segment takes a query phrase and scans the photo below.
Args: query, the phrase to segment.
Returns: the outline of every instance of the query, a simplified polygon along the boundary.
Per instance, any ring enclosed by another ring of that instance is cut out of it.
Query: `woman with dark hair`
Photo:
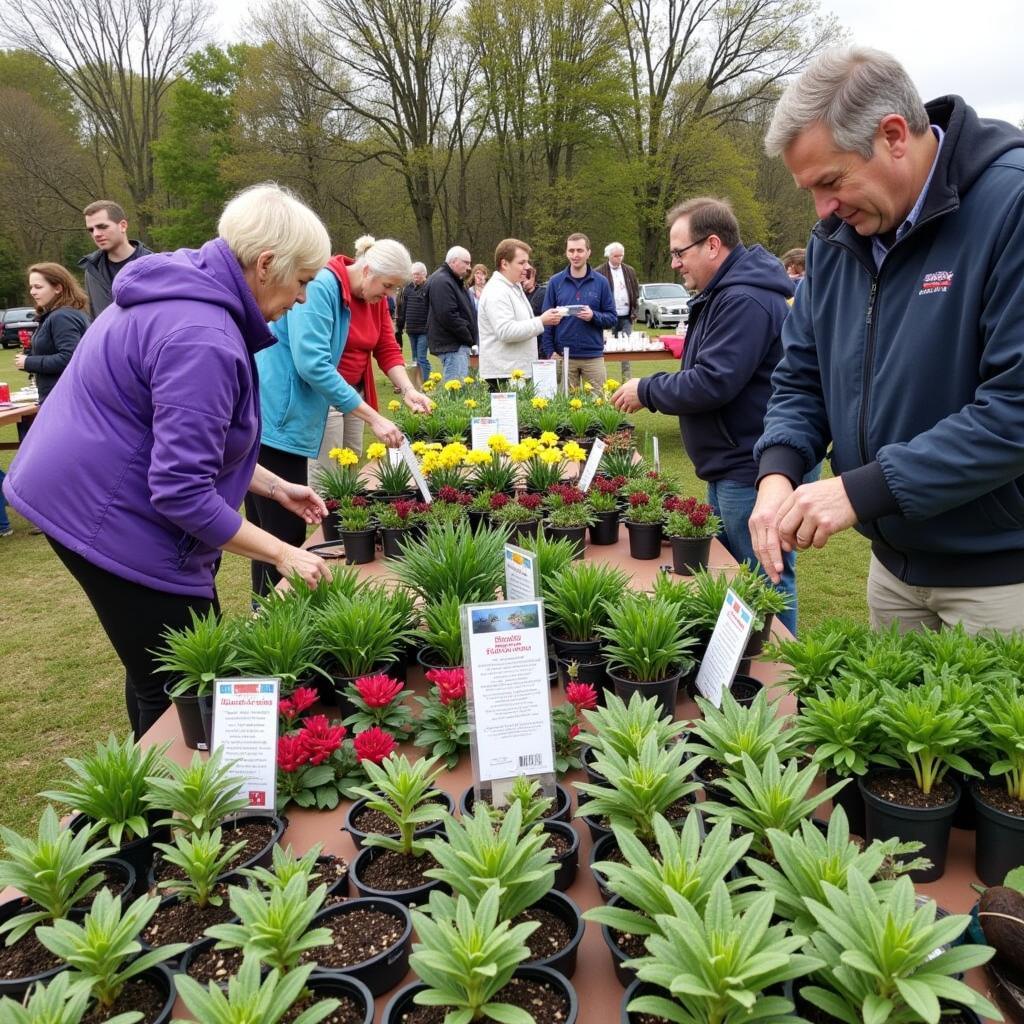
[[[29,354],[19,354],[15,359],[16,368],[35,374],[39,397],[39,405],[43,403],[68,365],[82,336],[91,321],[85,312],[88,302],[84,291],[67,269],[56,263],[40,263],[30,267],[28,272],[29,292],[35,305],[39,325],[33,335]]]

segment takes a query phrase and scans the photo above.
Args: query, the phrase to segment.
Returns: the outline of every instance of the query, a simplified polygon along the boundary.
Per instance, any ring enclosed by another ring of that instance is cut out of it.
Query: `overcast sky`
[[[1019,0],[854,0],[821,0],[821,10],[833,13],[850,32],[853,42],[889,50],[905,64],[926,100],[948,93],[960,94],[984,116],[1002,118],[1018,125],[1024,118],[1024,54],[1019,29],[1021,8]],[[220,0],[216,4],[223,40],[240,37],[253,11],[259,9],[262,0]]]

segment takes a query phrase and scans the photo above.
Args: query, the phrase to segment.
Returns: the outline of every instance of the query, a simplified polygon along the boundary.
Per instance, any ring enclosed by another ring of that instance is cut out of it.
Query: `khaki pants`
[[[314,486],[319,469],[328,467],[332,464],[327,452],[334,448],[348,448],[358,454],[362,454],[364,421],[350,413],[344,415],[332,407],[328,413],[327,423],[322,444],[317,459],[309,461],[308,481],[310,486]]]
[[[569,389],[580,387],[583,381],[588,381],[594,389],[599,391],[607,378],[605,362],[602,357],[587,359],[575,359],[570,356],[569,363]]]
[[[963,625],[970,635],[987,629],[1005,633],[1024,628],[1024,583],[998,586],[978,587],[915,587],[902,582],[890,572],[872,554],[868,574],[867,597],[872,629],[885,629],[897,621],[902,632],[927,629],[938,630],[945,626]]]

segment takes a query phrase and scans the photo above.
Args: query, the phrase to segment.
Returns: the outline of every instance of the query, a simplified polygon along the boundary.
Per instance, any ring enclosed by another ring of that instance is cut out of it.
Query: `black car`
[[[36,314],[33,307],[13,307],[3,312],[2,319],[2,336],[0,336],[0,343],[4,349],[12,347],[21,348],[20,332],[27,331],[31,334],[37,327]]]

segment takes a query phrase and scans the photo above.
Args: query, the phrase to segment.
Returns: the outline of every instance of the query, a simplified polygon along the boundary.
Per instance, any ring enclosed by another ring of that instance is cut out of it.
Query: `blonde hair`
[[[318,271],[326,264],[332,252],[328,232],[316,214],[289,190],[272,182],[251,186],[237,194],[225,207],[218,224],[218,235],[225,240],[244,270],[251,267],[262,253],[269,251],[274,255],[268,271],[272,280],[282,281],[302,271]]]
[[[409,281],[412,273],[412,262],[410,253],[404,245],[393,239],[376,240],[372,235],[359,236],[354,243],[355,265],[359,267],[366,266],[374,276],[397,278],[403,281]]]

